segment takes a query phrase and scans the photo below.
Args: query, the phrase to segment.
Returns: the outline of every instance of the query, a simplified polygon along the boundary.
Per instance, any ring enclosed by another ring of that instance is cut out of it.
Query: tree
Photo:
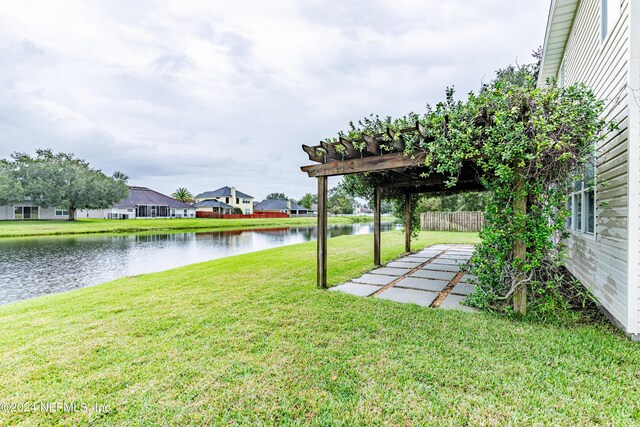
[[[497,71],[495,79],[481,87],[477,93],[470,92],[464,101],[454,99],[454,88],[447,88],[444,100],[433,107],[429,106],[424,114],[411,113],[396,119],[371,116],[350,124],[350,128],[330,140],[335,141],[340,137],[353,141],[355,148],[362,151],[365,147],[363,135],[386,135],[381,138],[402,138],[407,156],[420,151],[425,157],[425,174],[438,173],[446,176],[445,187],[454,187],[465,164],[472,163],[479,173],[478,179],[488,193],[485,212],[485,225],[480,235],[482,243],[476,247],[470,271],[477,277],[476,292],[468,298],[471,303],[482,308],[510,313],[507,303],[513,299],[515,312],[523,313],[524,294],[531,303],[530,308],[547,319],[556,308],[563,305],[562,293],[567,287],[567,280],[561,268],[564,249],[562,238],[567,235],[564,223],[569,213],[565,207],[568,183],[576,179],[584,179],[591,188],[598,183],[590,177],[588,170],[593,161],[593,147],[617,126],[600,118],[605,106],[586,85],[579,83],[568,86],[559,86],[552,79],[542,86],[537,85],[539,64],[512,66]],[[355,174],[343,177],[342,185],[350,195],[369,198],[381,174]],[[386,189],[384,196],[394,198],[396,206],[402,206],[403,192]],[[412,128],[420,128],[421,132],[405,132]],[[412,225],[417,222],[412,214]]]
[[[13,179],[11,163],[4,160],[0,161],[0,205],[9,205],[14,203],[23,202],[25,199],[25,195],[21,183]]]
[[[382,199],[384,200],[381,200],[381,214],[388,214],[393,212],[393,205],[391,201],[386,199]],[[368,207],[373,210],[374,208],[374,200],[370,199],[368,203]]]
[[[354,210],[355,203],[355,199],[348,194],[342,187],[340,184],[330,189],[327,204],[328,211],[333,214],[353,214]]]
[[[271,193],[267,195],[265,199],[268,200],[289,200],[289,198],[283,193]]]
[[[297,202],[297,203],[304,207],[308,209],[311,209],[312,204],[317,204],[317,194],[307,193]]]
[[[178,187],[175,191],[171,196],[173,198],[179,201],[186,203],[193,203],[194,199],[193,195],[192,194],[187,188],[183,187]]]
[[[69,220],[74,220],[77,209],[103,209],[111,206],[128,196],[129,190],[126,182],[128,178],[124,173],[116,172],[111,178],[99,170],[90,167],[89,163],[76,157],[71,153],[54,153],[49,149],[38,149],[34,158],[25,153],[15,153],[11,155],[11,160],[4,161],[5,168],[15,195],[19,194],[38,206],[47,208],[56,207],[69,210]]]
[[[436,212],[477,211],[484,211],[490,194],[487,192],[467,192],[447,195],[425,195],[419,198],[416,209],[420,212],[425,212],[429,211]]]

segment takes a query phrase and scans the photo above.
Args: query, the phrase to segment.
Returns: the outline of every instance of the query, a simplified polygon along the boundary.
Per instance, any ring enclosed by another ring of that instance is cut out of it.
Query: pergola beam
[[[405,196],[405,252],[411,252],[411,208],[412,210],[411,203],[411,194],[407,193]]]
[[[317,286],[324,289],[327,287],[327,234],[327,212],[328,190],[328,178],[323,176],[324,177],[318,177],[318,216],[317,239]]]
[[[324,164],[310,165],[301,167],[302,171],[307,173],[309,177],[333,176],[367,172],[375,172],[410,167],[423,166],[426,158],[426,153],[418,153],[413,156],[405,156],[404,153],[388,153],[390,154],[338,161],[328,162]]]
[[[382,197],[381,193],[381,189],[378,185],[374,192],[374,263],[377,267],[381,265],[381,201]]]

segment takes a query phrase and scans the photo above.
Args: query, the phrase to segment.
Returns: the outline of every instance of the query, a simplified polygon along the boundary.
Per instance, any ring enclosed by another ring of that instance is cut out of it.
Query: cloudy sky
[[[315,144],[347,127],[348,122],[376,112],[382,116],[424,111],[424,105],[442,100],[447,85],[454,85],[461,95],[491,79],[495,69],[514,62],[530,62],[530,52],[543,43],[549,0],[515,1],[511,0],[277,1],[105,1],[19,1],[0,2],[0,158],[16,151],[32,152],[39,147],[74,153],[108,173],[119,170],[129,174],[131,184],[147,186],[168,194],[181,185],[196,193],[229,185],[261,199],[270,192],[282,192],[297,198],[315,190],[315,181],[299,171],[299,166],[310,163],[299,145]]]

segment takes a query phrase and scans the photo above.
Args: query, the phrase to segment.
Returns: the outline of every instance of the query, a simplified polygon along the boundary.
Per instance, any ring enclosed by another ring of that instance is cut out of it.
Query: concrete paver
[[[475,283],[477,279],[475,275],[470,274],[466,274],[461,278],[460,282],[465,283],[471,283],[471,284]]]
[[[427,307],[433,302],[438,295],[438,292],[432,292],[392,287],[375,296],[377,298],[390,300],[405,303],[413,303]]]
[[[454,294],[463,295],[465,296],[470,294],[474,292],[475,290],[475,286],[471,284],[465,283],[459,283],[453,288],[452,293]]]
[[[453,279],[457,273],[455,272],[439,271],[435,270],[428,270],[422,269],[415,272],[412,276],[418,277],[436,279],[449,281]]]
[[[391,276],[379,275],[372,274],[365,274],[357,278],[351,280],[354,282],[365,284],[383,286],[390,283],[398,277]]]
[[[398,277],[403,275],[407,273],[411,268],[412,267],[400,268],[383,267],[372,270],[370,273],[373,274],[385,275]]]
[[[410,269],[414,268],[418,265],[422,263],[421,262],[417,260],[412,261],[408,260],[404,261],[398,260],[387,263],[387,267],[398,268]]]
[[[347,293],[358,296],[369,296],[382,288],[380,286],[361,284],[350,282],[348,282],[331,288],[330,287],[329,291],[337,291]]]
[[[410,288],[428,291],[439,292],[443,290],[448,283],[447,281],[422,278],[414,277],[408,277],[403,279],[394,286],[399,287]]]
[[[457,272],[461,271],[461,268],[459,266],[455,265],[438,264],[430,263],[422,268],[422,269],[427,270],[436,270],[440,271]]]
[[[476,308],[463,305],[460,303],[466,298],[465,296],[450,294],[445,299],[441,304],[440,308],[446,309],[450,309],[459,310],[470,312],[476,312],[480,311]]]

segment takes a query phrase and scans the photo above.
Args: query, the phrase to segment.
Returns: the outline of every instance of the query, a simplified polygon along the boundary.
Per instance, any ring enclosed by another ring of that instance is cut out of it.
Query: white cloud
[[[194,193],[230,184],[259,198],[275,190],[297,197],[316,188],[298,169],[308,161],[299,146],[333,135],[352,121],[371,113],[396,115],[423,109],[425,104],[441,100],[446,86],[455,85],[461,94],[478,87],[482,78],[489,80],[494,70],[515,61],[528,62],[530,52],[542,43],[549,0],[523,2],[499,1],[331,1],[225,2],[195,1],[135,2],[81,1],[45,2],[25,1],[2,4],[0,13],[0,158],[14,151],[32,151],[39,146],[73,152],[106,171],[122,170],[132,177],[131,182],[169,193],[179,186],[188,186]]]

